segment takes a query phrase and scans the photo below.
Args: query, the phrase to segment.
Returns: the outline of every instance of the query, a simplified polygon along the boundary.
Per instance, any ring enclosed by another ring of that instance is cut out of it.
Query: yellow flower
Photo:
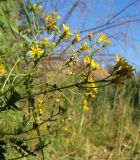
[[[5,68],[3,64],[0,64],[0,75],[6,73],[6,72]]]
[[[74,75],[74,72],[73,71],[69,71],[65,74],[70,75]]]
[[[106,38],[106,35],[104,33],[100,33],[99,35],[98,33],[98,38],[96,43],[98,44],[103,42],[104,43],[103,46],[104,47],[108,46],[110,43],[111,45],[111,43],[110,39]]]
[[[68,26],[64,24],[63,23],[63,27],[66,39],[69,39],[70,34],[70,30],[69,26]]]
[[[96,97],[94,92],[90,91],[89,93],[88,91],[88,96],[94,99]]]
[[[69,33],[70,31],[70,30],[69,26],[68,26],[64,24],[63,23],[63,27],[64,31]]]
[[[121,74],[119,73],[122,72],[120,73],[124,72],[122,73],[124,74],[128,72],[130,73],[131,72],[132,74],[133,70],[133,67],[130,65],[129,65],[127,61],[120,56],[116,55],[116,59],[117,63],[114,68],[115,70],[120,69],[117,73]]]
[[[46,14],[44,14],[45,19],[46,23],[46,27],[47,31],[49,34],[53,31],[57,33],[59,32],[59,28],[58,28],[56,20],[59,18],[57,17],[56,16],[57,13],[54,11],[53,10],[52,15]]]
[[[37,98],[36,101],[37,109],[36,107],[35,112],[36,112],[40,115],[38,116],[42,116],[43,115],[43,111],[42,107],[44,104],[45,103],[43,99],[41,98]]]
[[[85,99],[83,102],[83,110],[85,111],[89,111],[88,101]]]
[[[79,34],[77,33],[75,33],[75,41],[78,42],[82,39],[81,38]]]
[[[47,24],[47,29],[48,33],[51,33],[53,31],[58,30],[57,23],[53,21],[51,22],[49,22],[48,26]]]
[[[121,84],[123,85],[126,79],[128,79],[132,78],[134,69],[133,68],[127,61],[120,56],[116,55],[116,60],[117,62],[115,66],[114,67],[114,72],[116,77],[110,81],[113,83],[120,84]]]
[[[85,92],[86,90],[87,94],[89,97],[94,99],[96,96],[95,96],[98,92],[98,91],[95,84],[91,75],[89,77],[88,75],[87,83],[85,87]]]
[[[89,82],[94,82],[92,76],[90,76],[92,75],[88,76],[87,82],[88,82],[91,83]]]
[[[88,77],[87,82],[88,82],[87,87],[91,87],[91,88],[89,88],[90,91],[94,91],[95,93],[97,93],[97,89],[96,86],[94,82],[92,76],[90,76]],[[88,88],[87,89],[88,89]]]
[[[121,66],[126,67],[128,64],[128,62],[125,62],[127,61],[120,56],[116,55],[116,61],[118,66]]]
[[[29,52],[31,58],[36,58],[34,57],[39,56],[43,53],[42,52],[41,48],[38,47],[34,45],[32,47],[31,45],[31,50]]]
[[[37,102],[36,100],[37,106],[41,107],[39,106],[42,106],[44,104],[44,100],[41,98],[37,98]]]
[[[98,37],[97,42],[98,44],[104,42],[105,38],[106,40],[106,35],[104,33],[100,33],[99,35],[98,33]]]
[[[42,116],[43,114],[43,109],[42,108],[38,108],[34,111],[36,112],[40,115],[38,116]]]
[[[90,63],[90,65],[94,70],[96,68],[96,64],[93,59],[92,59]]]
[[[111,44],[111,43],[110,39],[106,39],[102,42],[104,42],[103,46],[105,47]]]
[[[88,64],[89,65],[95,70],[95,69],[99,69],[100,68],[98,64],[96,64],[94,60],[87,56],[83,58],[83,60],[84,64]]]
[[[51,17],[50,15],[46,13],[44,16],[46,21],[50,21],[49,22],[53,21],[52,15]]]
[[[90,62],[90,57],[87,56],[83,58],[84,65],[85,64],[89,64]]]
[[[89,49],[87,45],[87,42],[84,42],[82,45],[81,50],[83,51],[87,51],[88,53]]]

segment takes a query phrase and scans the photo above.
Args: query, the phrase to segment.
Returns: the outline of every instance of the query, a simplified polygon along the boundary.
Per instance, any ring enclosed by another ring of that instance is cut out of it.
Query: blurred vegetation
[[[87,113],[83,113],[81,106],[77,97],[73,98],[76,101],[72,107],[69,107],[69,113],[67,121],[65,126],[52,145],[51,144],[48,150],[50,159],[60,159],[62,160],[67,159],[71,160],[72,159],[80,160],[83,159],[108,160],[135,159],[139,160],[140,156],[140,139],[139,135],[140,131],[140,100],[139,102],[140,94],[140,89],[139,76],[134,79],[122,87],[112,86],[102,88],[95,101],[91,105],[90,111]]]

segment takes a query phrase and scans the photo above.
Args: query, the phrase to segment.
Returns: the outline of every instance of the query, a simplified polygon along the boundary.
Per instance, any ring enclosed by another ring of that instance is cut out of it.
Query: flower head
[[[36,101],[36,107],[35,112],[40,116],[44,115],[43,114],[43,111],[42,106],[43,106],[45,102],[44,103],[44,99],[40,98],[37,98]]]
[[[90,57],[87,56],[83,58],[84,65],[85,64],[89,64],[90,62]]]
[[[78,42],[82,39],[81,38],[79,34],[77,33],[75,33],[75,41]]]
[[[120,67],[120,66],[124,67],[128,66],[128,62],[120,56],[116,55],[116,63],[117,61],[116,68],[117,66]]]
[[[134,70],[132,66],[124,59],[120,56],[117,55],[116,58],[117,63],[116,64],[114,67],[114,72],[116,77],[110,81],[113,83],[120,84],[122,84],[123,85],[126,79],[128,79],[132,78],[133,72]]]
[[[64,32],[66,39],[69,39],[70,35],[70,27],[64,24],[63,25]]]
[[[29,52],[30,56],[32,59],[41,55],[43,51],[42,50],[42,49],[37,46],[33,45],[32,47],[31,45],[31,50]]]
[[[106,39],[102,42],[104,42],[103,47],[105,47],[111,44],[111,43],[110,39]]]
[[[46,13],[45,15],[44,13],[45,20],[51,22],[49,21],[53,21],[52,15],[51,17],[50,15]]]
[[[97,42],[98,44],[104,42],[105,38],[106,40],[106,35],[104,33],[100,33],[99,35],[98,33],[98,37]]]
[[[38,108],[34,111],[40,115],[38,116],[42,116],[43,114],[43,109],[42,108]]]
[[[96,43],[98,44],[103,43],[103,47],[105,47],[109,45],[110,44],[111,44],[110,38],[109,40],[104,33],[100,33],[99,35],[98,33],[98,38]]]
[[[100,68],[100,66],[96,63],[95,63],[94,59],[91,59],[91,58],[87,56],[83,58],[84,65],[85,64],[91,66],[92,69],[96,70]]]
[[[44,100],[41,98],[37,98],[36,103],[38,104],[36,105],[40,107],[44,104]]]
[[[57,33],[58,31],[59,33],[59,28],[58,28],[56,20],[57,20],[56,14],[58,14],[54,11],[53,10],[52,15],[46,14],[44,14],[45,19],[44,17],[46,24],[46,30],[49,32],[47,33],[51,33],[53,31]]]
[[[88,52],[89,50],[88,45],[87,47],[87,42],[84,42],[82,45],[81,49],[79,50],[84,51]]]

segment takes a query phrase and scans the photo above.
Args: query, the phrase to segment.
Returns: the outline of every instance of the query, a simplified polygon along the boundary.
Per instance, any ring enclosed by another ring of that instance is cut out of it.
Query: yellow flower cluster
[[[5,74],[3,73],[7,73],[6,72],[5,68],[3,64],[0,64],[0,75]]]
[[[123,85],[126,79],[128,79],[132,78],[133,72],[134,71],[133,67],[129,64],[128,63],[126,60],[121,57],[117,56],[116,59],[117,62],[114,68],[114,73],[115,71],[116,78],[112,79],[112,83],[121,84]]]
[[[32,58],[33,60],[33,58],[41,56],[43,52],[42,49],[35,45],[33,45],[29,48],[31,49],[29,52],[30,58]]]
[[[98,38],[96,43],[99,44],[103,42],[103,47],[104,47],[108,46],[111,42],[110,39],[108,39],[104,33],[100,33],[99,35],[98,33]]]
[[[98,93],[98,91],[93,80],[92,76],[90,76],[92,75],[88,76],[87,83],[85,89],[87,93],[87,94],[89,97],[94,99],[96,94]]]
[[[44,103],[44,100],[42,98],[38,98],[37,100],[37,104],[40,108]]]
[[[61,17],[57,16],[56,17],[57,13],[54,11],[53,10],[52,15],[46,14],[44,14],[46,24],[46,28],[49,34],[50,33],[53,31],[56,32],[56,31],[60,31],[59,30],[57,26],[57,22],[56,21]]]
[[[36,103],[37,107],[35,111],[35,112],[39,114],[39,116],[42,116],[43,115],[43,111],[42,107],[44,104],[44,100],[41,98],[37,98]]]
[[[83,110],[85,111],[89,111],[89,107],[88,102],[85,98],[85,100],[83,100]]]
[[[96,70],[100,69],[100,67],[97,63],[96,64],[94,60],[87,56],[83,58],[83,60],[84,64],[88,65],[92,67],[92,69]]]

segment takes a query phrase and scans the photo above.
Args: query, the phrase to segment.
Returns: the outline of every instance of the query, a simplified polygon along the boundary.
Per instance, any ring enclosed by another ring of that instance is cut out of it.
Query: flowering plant
[[[88,34],[86,39],[83,43],[80,33],[71,33],[70,27],[66,24],[62,24],[62,30],[59,26],[57,22],[60,18],[54,10],[51,14],[43,13],[40,6],[36,4],[30,4],[27,12],[27,6],[22,3],[22,10],[27,22],[28,20],[29,25],[23,23],[17,26],[12,24],[7,18],[2,8],[1,9],[1,13],[5,20],[5,21],[14,37],[16,49],[8,55],[1,56],[0,73],[0,82],[1,86],[0,95],[0,100],[1,108],[0,106],[1,122],[0,133],[1,137],[0,144],[1,155],[2,159],[15,159],[29,156],[37,156],[39,150],[44,160],[45,158],[44,148],[50,144],[53,137],[64,124],[65,112],[69,103],[71,104],[68,94],[70,92],[75,92],[81,96],[81,104],[83,111],[90,111],[90,103],[94,102],[95,97],[98,92],[98,88],[112,84],[123,85],[127,79],[131,78],[133,74],[133,68],[126,60],[121,57],[117,57],[116,63],[110,74],[102,79],[97,79],[94,75],[94,70],[100,70],[101,68],[94,58],[95,54],[97,54],[99,50],[109,46],[111,42],[104,33],[99,33],[96,39],[92,33]],[[64,54],[63,60],[58,68],[49,72],[48,68],[50,59],[52,59],[56,56],[61,56],[56,54],[58,49],[66,42],[70,43],[69,51],[73,54]],[[17,157],[11,157],[9,153],[12,151]],[[11,61],[10,66],[6,65],[7,60]],[[62,74],[67,79],[66,81],[62,78]],[[79,62],[81,65],[80,69],[77,67]],[[34,142],[34,145],[30,146],[30,142]],[[22,29],[23,24],[27,26]]]

